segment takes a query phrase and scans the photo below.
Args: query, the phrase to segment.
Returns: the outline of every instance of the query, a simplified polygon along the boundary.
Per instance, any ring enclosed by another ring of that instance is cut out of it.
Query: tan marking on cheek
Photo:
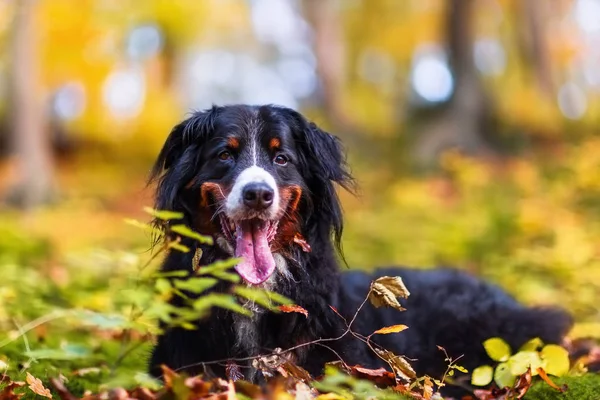
[[[215,200],[219,203],[225,201],[226,195],[221,185],[211,182],[206,182],[202,184],[200,189],[201,195],[200,203],[201,207],[208,207],[209,195],[212,195]]]
[[[278,149],[281,145],[280,139],[278,138],[272,138],[269,142],[269,149],[272,150]]]
[[[228,138],[227,143],[230,148],[234,150],[237,150],[239,147],[240,143],[238,139],[233,137],[229,137],[231,138]]]
[[[290,186],[284,187],[281,190],[281,198],[287,203],[285,206],[290,213],[295,212],[298,206],[302,193],[301,187],[294,185]]]

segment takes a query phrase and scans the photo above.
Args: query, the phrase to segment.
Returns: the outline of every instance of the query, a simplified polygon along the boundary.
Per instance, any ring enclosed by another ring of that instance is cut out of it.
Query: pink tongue
[[[260,284],[269,278],[275,269],[275,262],[269,247],[267,236],[267,222],[260,220],[248,220],[238,223],[236,229],[236,243],[235,256],[244,258],[235,268],[244,280],[252,284]]]

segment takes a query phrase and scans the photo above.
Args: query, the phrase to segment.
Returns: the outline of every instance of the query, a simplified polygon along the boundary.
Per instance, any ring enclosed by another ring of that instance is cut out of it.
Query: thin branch
[[[347,328],[340,336],[332,338],[320,338],[294,346],[276,353],[274,352],[267,354],[238,358],[230,358],[196,363],[185,365],[174,370],[179,371],[188,368],[198,366],[204,366],[225,363],[229,361],[235,362],[250,361],[270,356],[284,354],[308,346],[337,341],[343,339],[349,332],[357,337],[354,332],[351,331],[351,327],[357,316],[364,306],[368,299],[371,293],[370,289],[367,295],[353,316],[349,324],[347,324]],[[339,315],[339,314],[334,308],[334,312]]]

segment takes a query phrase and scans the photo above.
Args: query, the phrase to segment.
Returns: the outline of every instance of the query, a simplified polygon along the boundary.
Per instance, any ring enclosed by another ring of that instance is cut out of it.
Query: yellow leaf
[[[386,334],[402,332],[404,330],[408,329],[408,326],[404,325],[392,325],[394,326],[390,326],[379,329],[373,332],[373,334]]]
[[[499,338],[491,338],[482,343],[488,355],[492,360],[502,362],[506,361],[510,357],[511,353],[510,347],[503,339]]]
[[[486,365],[475,368],[473,371],[471,379],[471,383],[476,386],[485,386],[492,382],[494,372],[493,367]]]
[[[555,345],[549,344],[544,347],[541,351],[541,357],[545,362],[545,371],[549,374],[556,376],[561,376],[567,373],[569,369],[570,363],[569,358],[568,351],[559,345]]]

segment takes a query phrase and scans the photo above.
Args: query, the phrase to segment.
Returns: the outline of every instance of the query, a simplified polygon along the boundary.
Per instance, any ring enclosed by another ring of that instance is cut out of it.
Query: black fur
[[[400,268],[378,270],[373,276],[358,271],[340,274],[337,255],[343,227],[342,212],[335,185],[352,188],[352,178],[346,167],[341,146],[336,138],[320,129],[293,110],[271,106],[220,106],[197,113],[174,128],[161,151],[153,171],[153,179],[157,180],[156,208],[184,212],[184,223],[194,226],[198,223],[199,188],[202,182],[232,180],[232,165],[227,171],[211,158],[211,148],[218,138],[244,128],[252,118],[258,119],[264,135],[277,133],[278,137],[288,139],[294,168],[278,178],[286,182],[290,181],[304,188],[299,207],[300,231],[313,250],[307,253],[292,245],[285,252],[293,279],[278,279],[275,290],[288,297],[307,310],[309,315],[263,313],[255,321],[258,353],[265,354],[276,348],[286,349],[315,339],[337,337],[345,331],[344,321],[329,307],[334,307],[349,321],[365,298],[371,280],[382,275],[401,276],[412,295],[402,303],[408,310],[402,313],[392,309],[375,309],[368,303],[359,314],[353,329],[366,335],[382,327],[397,324],[409,325],[409,329],[401,333],[374,337],[374,341],[395,353],[411,358],[417,373],[440,377],[446,369],[444,355],[435,345],[443,346],[452,358],[464,355],[459,363],[469,369],[489,362],[481,343],[489,337],[501,336],[515,349],[532,337],[540,337],[545,343],[559,343],[572,324],[570,315],[558,309],[526,308],[500,289],[461,272],[443,269],[428,271]],[[194,373],[210,372],[223,377],[225,373],[224,364],[205,366],[204,362],[257,355],[236,343],[236,331],[240,318],[216,308],[209,317],[197,323],[197,330],[169,329],[159,338],[150,361],[150,372],[157,377],[161,375],[160,364]],[[319,346],[306,347],[295,352],[297,363],[315,375],[319,375],[325,363],[341,357],[349,364],[377,367],[384,365],[364,344],[347,335],[342,340],[325,343],[330,349]],[[192,254],[173,251],[166,258],[162,268],[167,271],[183,269],[192,272]],[[201,265],[229,256],[220,248],[204,246]],[[190,241],[185,244],[195,249],[196,245]],[[225,284],[217,290],[228,290]]]

